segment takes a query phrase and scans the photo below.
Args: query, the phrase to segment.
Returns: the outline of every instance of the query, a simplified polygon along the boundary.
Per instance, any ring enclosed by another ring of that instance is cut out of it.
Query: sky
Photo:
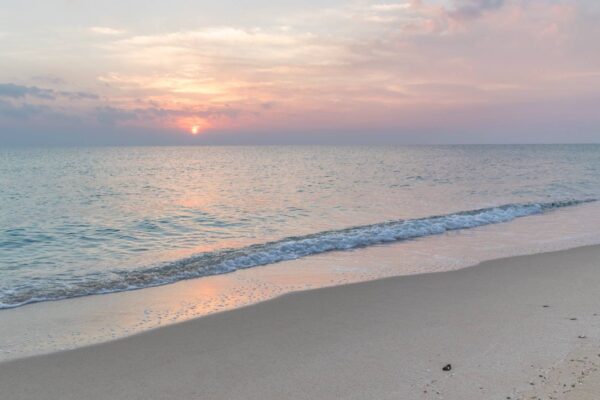
[[[371,144],[600,142],[600,2],[593,0],[318,0],[208,0],[104,0],[100,2],[77,0],[1,0],[0,5],[0,145],[305,144]]]

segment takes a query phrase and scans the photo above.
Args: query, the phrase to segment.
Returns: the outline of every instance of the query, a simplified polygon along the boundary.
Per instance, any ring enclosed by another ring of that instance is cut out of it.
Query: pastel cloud
[[[36,97],[43,99],[54,99],[53,90],[41,89],[37,87],[29,87],[20,85],[16,85],[11,83],[7,83],[3,84],[0,84],[0,97],[18,98],[22,98],[28,96]]]
[[[456,7],[451,11],[451,15],[460,18],[473,18],[481,16],[482,13],[498,9],[505,4],[505,0],[461,0],[456,2]]]
[[[34,105],[26,103],[16,105],[10,102],[5,101],[0,99],[0,115],[11,119],[20,120],[27,120],[34,116],[39,115],[49,109],[44,106],[38,105]]]
[[[59,91],[51,89],[41,88],[34,86],[28,86],[18,85],[11,83],[0,83],[0,97],[19,98],[30,97],[47,100],[53,100],[60,97],[75,100],[96,100],[100,97],[92,93],[81,91]]]
[[[67,87],[42,88],[35,85],[0,84],[0,96],[8,100],[15,114],[20,107],[40,105],[104,127],[162,129],[166,132],[184,132],[197,124],[218,135],[266,132],[295,135],[301,131],[339,132],[341,142],[345,131],[397,132],[399,138],[412,132],[450,131],[461,141],[460,131],[494,129],[487,121],[495,121],[493,109],[500,115],[520,114],[520,107],[553,110],[560,103],[562,111],[589,121],[593,127],[598,118],[586,112],[600,89],[600,53],[591,51],[600,37],[600,12],[593,2],[570,0],[476,0],[428,1],[350,2],[329,7],[310,7],[308,11],[273,15],[269,24],[183,26],[171,30],[133,29],[122,30],[98,25],[87,29],[98,37],[81,40],[80,47],[89,48],[88,59],[81,59],[82,67],[68,84],[58,77],[55,84]],[[49,70],[36,70],[37,76],[56,76],[61,67],[60,54],[44,54]],[[10,51],[12,61],[35,64],[45,49],[39,48],[35,57],[21,49]],[[522,131],[542,117],[532,112],[531,120],[516,118]],[[433,121],[431,114],[439,115],[443,120]],[[479,122],[475,125],[460,118]]]
[[[375,4],[371,6],[372,9],[376,11],[382,11],[386,12],[391,11],[403,11],[408,9],[412,6],[411,5],[410,3],[385,3],[381,4]]]
[[[125,34],[126,32],[125,30],[112,28],[110,27],[95,26],[90,28],[90,32],[100,35],[116,36]]]

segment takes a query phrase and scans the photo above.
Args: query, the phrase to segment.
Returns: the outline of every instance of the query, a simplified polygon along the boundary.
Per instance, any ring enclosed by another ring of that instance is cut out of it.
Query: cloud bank
[[[78,131],[103,132],[102,144],[107,136],[116,142],[144,141],[146,131],[152,143],[216,143],[395,142],[399,143],[593,141],[600,141],[600,122],[596,112],[600,90],[600,52],[594,51],[600,38],[600,8],[595,2],[570,0],[468,0],[440,1],[413,0],[409,1],[340,1],[310,4],[299,9],[283,3],[262,18],[255,16],[237,24],[204,22],[200,24],[173,12],[183,5],[175,1],[170,8],[152,15],[152,7],[140,8],[141,20],[154,21],[135,25],[124,17],[113,19],[98,13],[87,26],[47,26],[44,31],[53,33],[42,39],[38,27],[20,32],[17,27],[0,37],[0,46],[8,67],[0,76],[0,112],[0,132],[4,140],[27,142],[27,131],[38,141],[40,129],[50,132],[45,138],[51,142],[58,132],[69,132],[68,138],[82,137],[94,144],[96,136]],[[240,19],[244,9],[228,6],[229,20]],[[19,140],[8,131],[19,128]],[[202,132],[195,137],[190,134],[194,127]]]

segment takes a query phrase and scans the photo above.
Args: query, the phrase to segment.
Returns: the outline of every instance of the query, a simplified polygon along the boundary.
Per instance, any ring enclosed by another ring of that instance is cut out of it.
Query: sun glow
[[[186,119],[178,121],[178,126],[188,132],[192,135],[198,135],[210,128],[210,124],[206,121],[195,118],[193,119]]]

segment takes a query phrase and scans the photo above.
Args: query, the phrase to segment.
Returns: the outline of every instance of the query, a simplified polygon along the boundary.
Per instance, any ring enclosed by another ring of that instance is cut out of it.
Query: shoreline
[[[510,203],[425,217],[390,220],[371,224],[359,225],[279,238],[237,247],[213,250],[197,253],[181,258],[127,271],[127,274],[118,274],[119,278],[89,281],[87,275],[82,275],[83,284],[76,283],[66,286],[63,281],[59,291],[51,284],[57,285],[51,277],[45,277],[48,281],[45,295],[40,297],[39,291],[19,291],[19,284],[7,298],[1,297],[0,309],[11,309],[41,302],[67,300],[81,297],[147,289],[176,283],[181,281],[234,272],[238,270],[259,267],[337,251],[349,251],[374,246],[392,244],[415,240],[497,224],[508,223],[520,218],[542,215],[571,207],[594,203],[597,199],[590,199],[542,202]],[[101,275],[97,270],[93,275]]]
[[[182,281],[174,284],[140,290],[33,304],[0,312],[0,362],[83,347],[106,342],[177,323],[269,300],[287,293],[392,277],[455,270],[476,265],[485,261],[507,257],[569,249],[598,243],[597,227],[600,222],[599,204],[592,203],[570,209],[518,219],[506,224],[497,224],[416,240],[349,251],[333,252],[265,266],[240,270],[232,273]],[[581,222],[576,226],[572,224],[573,219]]]
[[[599,372],[600,304],[594,295],[600,281],[600,269],[595,267],[600,255],[600,245],[494,260],[460,270],[398,277],[284,294],[271,300],[148,331],[97,345],[0,363],[0,387],[6,388],[10,399],[127,398],[281,398],[285,389],[296,398],[450,398],[463,399],[516,397],[532,391],[577,399],[577,392],[586,390]],[[566,381],[574,370],[584,383]],[[452,371],[446,372],[440,368],[448,363],[453,365]]]

